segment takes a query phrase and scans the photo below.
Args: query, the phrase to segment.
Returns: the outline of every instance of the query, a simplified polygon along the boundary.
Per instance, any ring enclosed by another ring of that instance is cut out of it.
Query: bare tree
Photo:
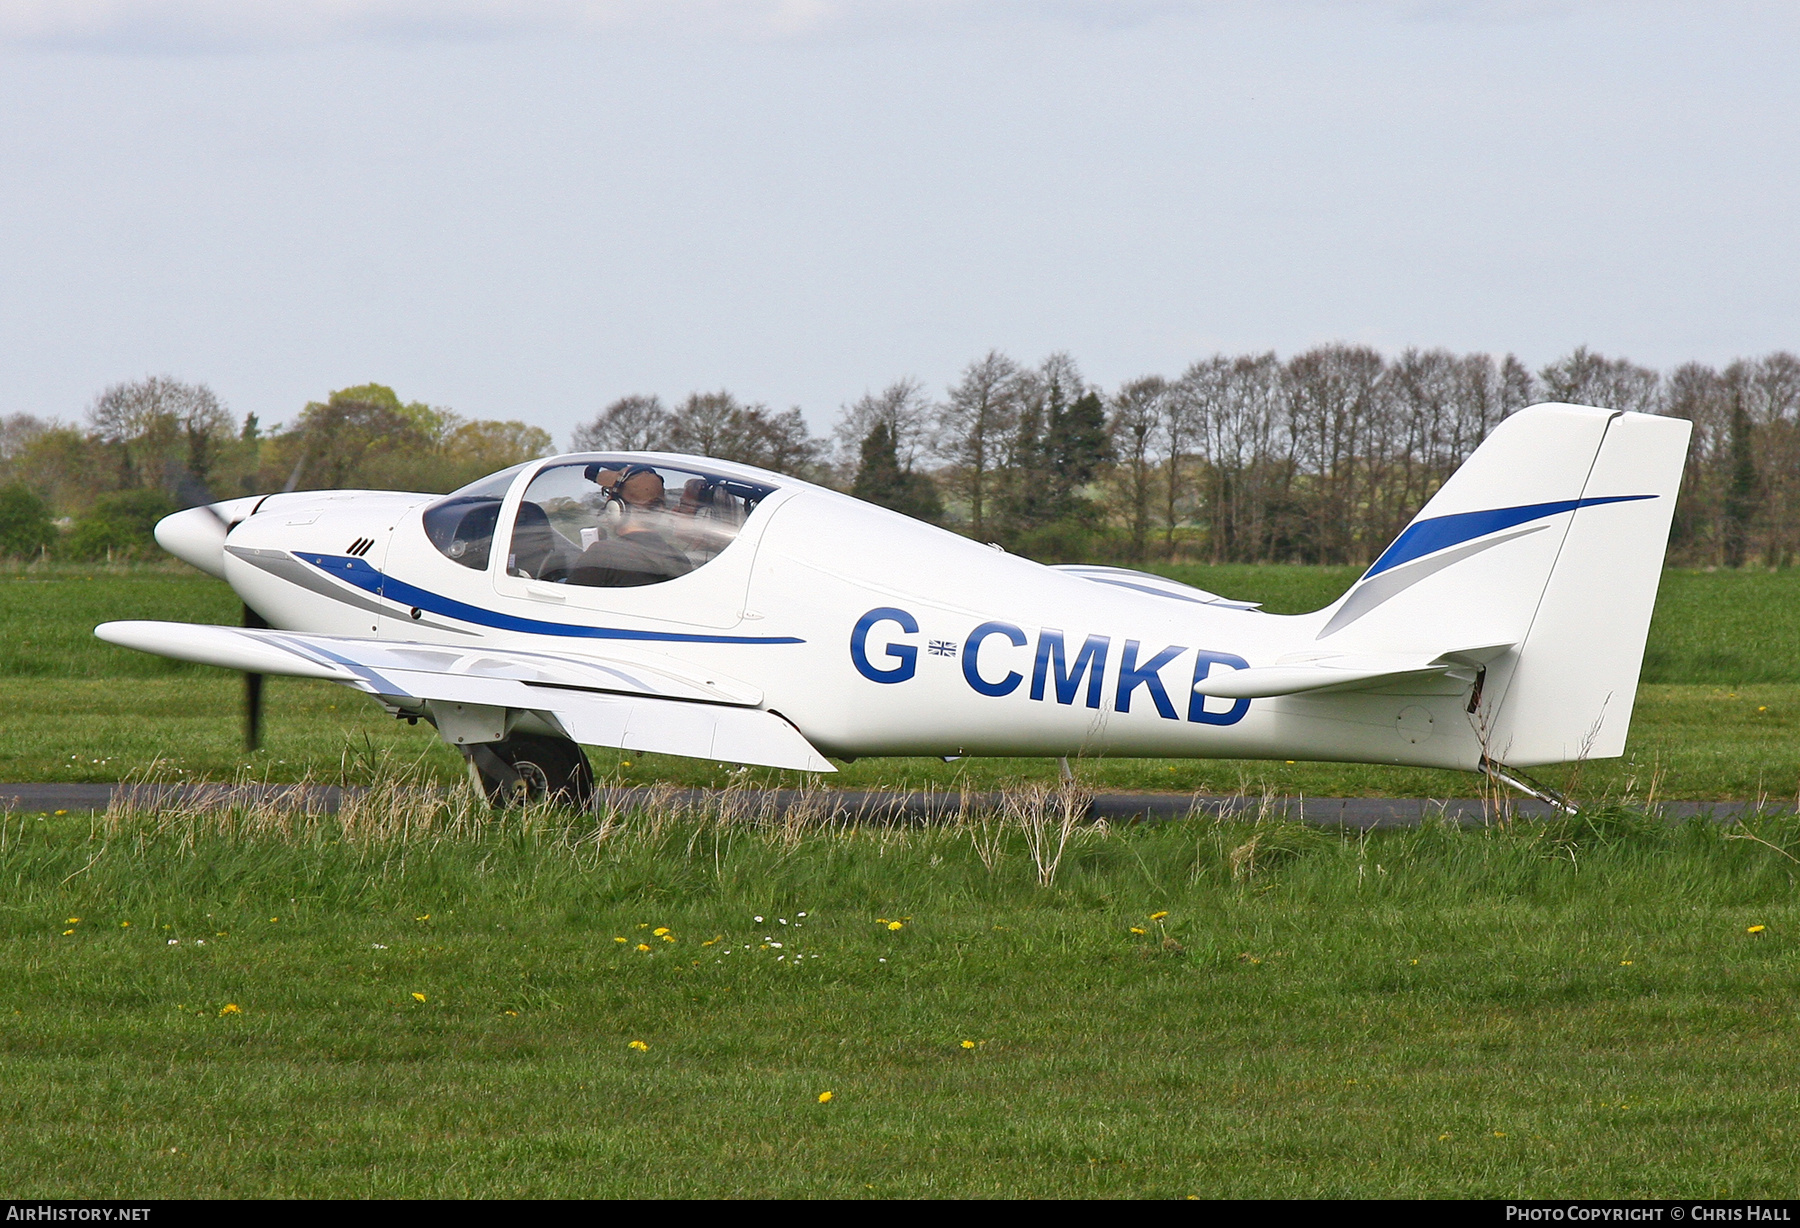
[[[1310,487],[1311,555],[1319,562],[1363,561],[1372,544],[1362,499],[1370,472],[1369,451],[1388,452],[1383,409],[1385,362],[1379,353],[1369,348],[1331,344],[1297,355],[1286,364],[1284,385],[1287,416],[1295,457]]]
[[[1634,364],[1624,359],[1609,359],[1580,346],[1566,356],[1539,371],[1545,397],[1552,401],[1591,405],[1612,409],[1651,413],[1660,412],[1660,376],[1655,370]]]
[[[0,485],[15,480],[14,475],[15,466],[31,444],[51,428],[51,424],[31,415],[22,413],[0,416]]]
[[[810,472],[821,451],[822,443],[812,437],[803,413],[797,406],[778,414],[760,405],[752,405],[745,409],[739,428],[737,455],[728,458],[781,473],[803,476]]]
[[[1179,379],[1168,385],[1158,403],[1160,418],[1156,443],[1164,459],[1163,496],[1164,553],[1170,558],[1174,557],[1181,499],[1187,490],[1190,453],[1202,443],[1202,434],[1209,410],[1216,399],[1217,365],[1228,360],[1216,355],[1212,360],[1194,363]]]
[[[657,396],[629,395],[615,400],[590,421],[576,428],[572,438],[572,446],[575,451],[659,451],[666,449],[674,421]]]
[[[994,497],[998,494],[996,472],[1003,463],[1007,442],[1017,424],[1021,374],[1017,363],[993,350],[966,367],[937,413],[937,453],[950,464],[950,485],[968,503],[970,533],[984,541],[991,529]]]
[[[1515,355],[1508,353],[1500,364],[1499,375],[1502,417],[1537,402],[1539,398],[1536,381],[1527,367]]]
[[[799,476],[808,470],[818,455],[819,445],[811,435],[798,407],[777,415],[761,404],[743,404],[725,390],[714,393],[692,393],[674,413],[667,439],[668,449],[762,467]]]
[[[1750,410],[1760,436],[1756,452],[1768,526],[1762,555],[1768,566],[1788,566],[1800,560],[1800,359],[1790,352],[1778,351],[1757,361],[1750,383]]]
[[[742,418],[745,408],[729,391],[721,390],[715,393],[691,393],[675,410],[670,426],[667,442],[671,450],[730,460],[736,457],[727,454],[739,451]]]
[[[88,412],[92,434],[116,455],[119,485],[125,489],[143,486],[173,488],[187,478],[206,483],[221,443],[233,436],[234,421],[209,387],[203,384],[187,384],[168,376],[152,376],[141,380],[111,385],[98,396]]]
[[[1116,472],[1117,486],[1123,497],[1125,515],[1130,536],[1130,560],[1141,563],[1146,557],[1153,497],[1154,453],[1158,432],[1165,419],[1163,404],[1168,392],[1168,383],[1158,375],[1127,382],[1114,396],[1110,426],[1114,450],[1119,462]]]
[[[861,462],[862,446],[877,425],[885,425],[891,435],[897,461],[902,472],[913,472],[931,445],[934,408],[922,382],[910,377],[905,377],[889,385],[878,394],[866,393],[856,401],[843,407],[832,434],[832,459],[841,479],[845,474],[853,476]]]
[[[1665,383],[1665,407],[1670,414],[1690,420],[1694,426],[1675,510],[1670,544],[1677,550],[1689,556],[1699,556],[1715,566],[1719,561],[1719,526],[1724,492],[1718,462],[1727,455],[1730,428],[1728,400],[1718,372],[1710,366],[1695,362],[1676,367]]]

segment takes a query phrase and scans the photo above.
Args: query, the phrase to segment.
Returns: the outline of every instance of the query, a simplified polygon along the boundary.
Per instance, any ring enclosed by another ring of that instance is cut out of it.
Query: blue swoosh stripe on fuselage
[[[1452,514],[1418,522],[1408,527],[1371,567],[1364,578],[1371,577],[1396,566],[1479,537],[1535,520],[1585,507],[1657,498],[1656,494],[1586,498]]]
[[[642,631],[559,623],[517,617],[465,603],[424,590],[384,574],[359,558],[295,552],[295,557],[314,566],[334,578],[394,602],[485,627],[532,634],[582,638],[691,643],[750,644],[794,644],[806,642],[798,637],[713,635],[692,633]]]

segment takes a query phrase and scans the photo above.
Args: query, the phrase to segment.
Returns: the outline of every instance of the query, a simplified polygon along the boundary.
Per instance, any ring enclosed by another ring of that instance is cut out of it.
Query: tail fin
[[[1318,637],[1321,648],[1349,652],[1452,652],[1475,646],[1513,645],[1488,663],[1476,716],[1490,757],[1518,767],[1622,754],[1691,426],[1686,420],[1550,403],[1521,410],[1497,427],[1342,600],[1330,609]]]

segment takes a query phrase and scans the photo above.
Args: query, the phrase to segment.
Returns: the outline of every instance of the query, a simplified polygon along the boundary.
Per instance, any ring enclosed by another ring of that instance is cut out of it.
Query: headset
[[[653,474],[661,478],[660,474],[654,466],[641,463],[633,463],[624,465],[611,485],[600,487],[603,495],[608,502],[625,503],[620,493],[624,484],[631,478],[644,473]],[[599,485],[599,476],[603,471],[613,467],[600,463],[593,463],[586,466],[583,472],[586,479]]]

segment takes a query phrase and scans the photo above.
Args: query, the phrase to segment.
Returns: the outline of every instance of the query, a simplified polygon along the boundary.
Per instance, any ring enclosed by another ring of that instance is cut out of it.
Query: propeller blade
[[[223,516],[214,505],[217,501],[208,486],[185,466],[171,460],[165,466],[165,477],[179,499],[184,510],[203,508],[224,528],[230,528]]]
[[[247,749],[253,751],[260,747],[262,700],[264,674],[246,672],[244,676],[245,686],[245,732]],[[247,628],[266,629],[270,625],[245,602],[243,606],[242,625]]]
[[[245,733],[247,750],[256,751],[260,745],[262,694],[264,675],[256,673],[245,673]]]

